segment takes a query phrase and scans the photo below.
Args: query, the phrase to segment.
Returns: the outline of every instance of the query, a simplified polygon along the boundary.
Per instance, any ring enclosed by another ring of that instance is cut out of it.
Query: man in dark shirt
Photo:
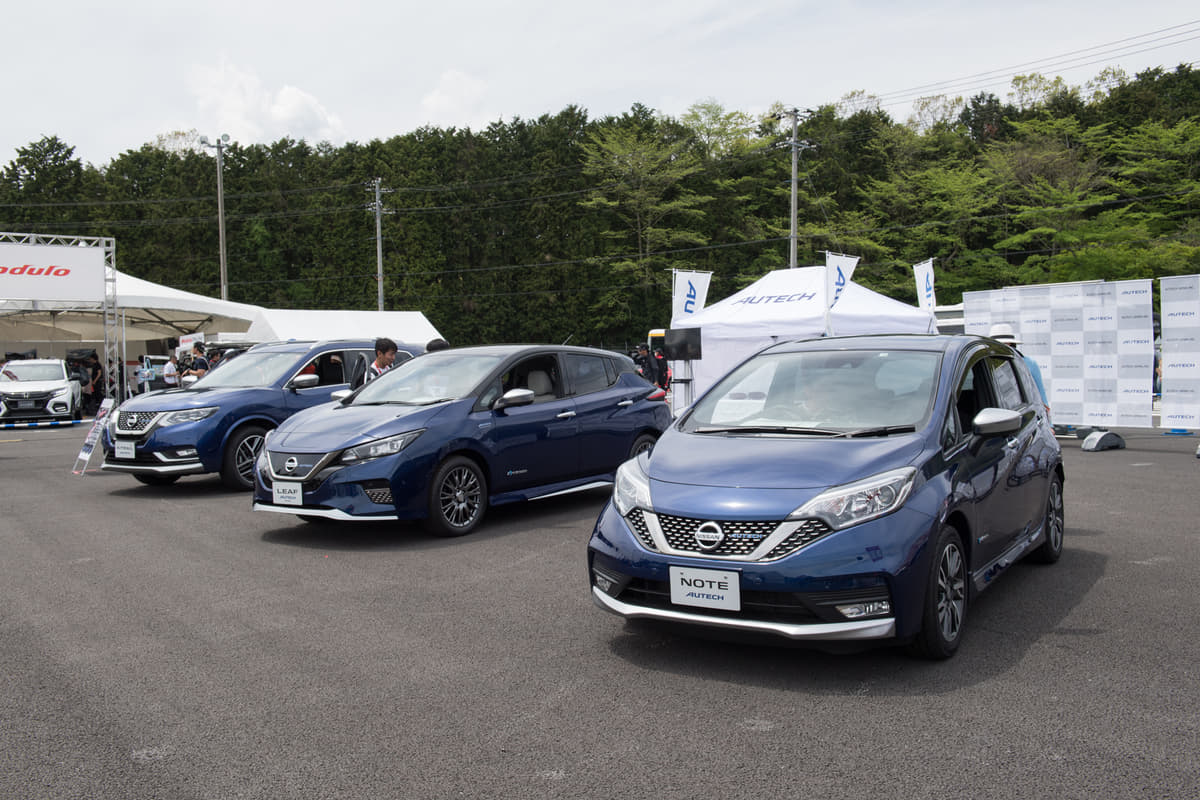
[[[193,357],[192,356],[191,368],[183,372],[184,376],[192,375],[200,378],[208,372],[210,368],[209,362],[205,356],[202,344],[198,342],[194,342],[192,347]]]

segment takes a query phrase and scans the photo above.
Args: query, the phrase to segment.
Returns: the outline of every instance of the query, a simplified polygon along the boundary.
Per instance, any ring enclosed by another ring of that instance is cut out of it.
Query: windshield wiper
[[[729,433],[779,433],[835,436],[840,435],[840,431],[818,428],[799,427],[789,426],[742,426],[740,427],[698,427],[692,432],[700,434]]]
[[[837,434],[838,437],[845,438],[861,438],[882,436],[886,436],[897,433],[906,433],[913,432],[917,429],[912,425],[896,425],[892,426],[881,426],[858,429]]]

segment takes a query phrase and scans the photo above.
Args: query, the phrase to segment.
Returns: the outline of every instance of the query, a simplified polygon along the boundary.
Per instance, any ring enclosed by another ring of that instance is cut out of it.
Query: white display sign
[[[1148,279],[1116,282],[1116,355],[1117,425],[1124,427],[1153,427],[1153,385],[1154,347],[1152,282]]]
[[[1161,355],[1162,377],[1161,426],[1172,429],[1200,429],[1200,275],[1160,277],[1162,350]]]
[[[103,302],[105,298],[105,251],[103,247],[7,243],[0,243],[0,298],[7,300],[96,302]]]

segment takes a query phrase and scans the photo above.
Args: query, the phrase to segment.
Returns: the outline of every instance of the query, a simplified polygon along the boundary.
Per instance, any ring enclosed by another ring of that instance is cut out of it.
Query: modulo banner
[[[104,248],[63,245],[0,243],[0,297],[7,300],[44,301],[102,302],[105,298],[105,253]]]
[[[1200,275],[1160,277],[1162,351],[1161,355],[1162,379],[1161,423],[1163,427],[1175,429],[1200,429]]]

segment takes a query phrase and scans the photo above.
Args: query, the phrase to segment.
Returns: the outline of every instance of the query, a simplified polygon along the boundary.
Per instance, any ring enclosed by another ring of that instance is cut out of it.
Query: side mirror
[[[1017,411],[992,407],[981,409],[972,422],[972,429],[974,434],[981,437],[990,437],[1006,435],[1017,432],[1020,428],[1022,417]]]
[[[508,391],[494,402],[492,408],[497,411],[505,408],[529,405],[534,402],[535,394],[531,389],[523,388],[516,388]]]
[[[181,385],[184,387],[189,387],[193,384],[199,379],[198,376],[193,375],[184,376],[181,380]]]
[[[353,393],[351,389],[342,389],[333,392],[330,396],[331,400],[341,402],[344,404],[345,400]]]
[[[315,387],[319,384],[320,380],[319,376],[315,374],[302,374],[294,377],[291,382],[292,389],[303,389]]]

